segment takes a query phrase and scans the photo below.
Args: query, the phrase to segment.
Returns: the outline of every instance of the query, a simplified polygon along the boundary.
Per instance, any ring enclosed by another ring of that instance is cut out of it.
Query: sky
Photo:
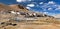
[[[20,4],[26,7],[27,9],[32,10],[37,12],[41,12],[45,14],[53,16],[53,15],[60,14],[60,0],[0,0],[0,3],[9,4],[7,5],[14,4]]]

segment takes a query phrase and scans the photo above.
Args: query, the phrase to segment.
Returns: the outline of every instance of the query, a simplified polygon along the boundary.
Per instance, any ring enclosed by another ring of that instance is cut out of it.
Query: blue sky
[[[9,5],[10,4],[20,4],[26,7],[27,9],[35,11],[44,13],[45,14],[51,15],[54,14],[52,15],[59,14],[60,14],[60,0],[0,0],[1,3],[4,3]]]
[[[0,0],[1,3],[10,4],[15,4],[16,2],[16,0]]]

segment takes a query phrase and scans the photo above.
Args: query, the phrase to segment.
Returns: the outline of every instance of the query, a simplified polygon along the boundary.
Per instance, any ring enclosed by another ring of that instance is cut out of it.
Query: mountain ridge
[[[36,12],[31,11],[23,6],[22,6],[19,4],[6,5],[2,4],[4,5],[0,4],[0,29],[50,29],[51,28],[52,29],[59,28],[60,21],[57,20],[52,16],[47,15],[42,13]],[[57,26],[59,27],[54,27]],[[2,8],[2,9],[1,10],[1,8]],[[57,25],[56,26],[56,24],[57,24]]]

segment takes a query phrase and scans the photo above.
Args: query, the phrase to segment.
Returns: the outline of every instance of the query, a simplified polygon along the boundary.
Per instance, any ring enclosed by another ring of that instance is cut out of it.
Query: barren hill
[[[23,6],[18,4],[14,4],[10,5],[0,4],[0,29],[60,29],[60,21],[55,19],[53,16],[51,16],[41,13],[34,12],[30,11]]]
[[[23,6],[18,4],[13,4],[8,6],[17,11],[22,11],[27,12],[29,10],[27,9]]]
[[[0,3],[0,11],[5,11],[12,10],[9,6],[4,4]]]

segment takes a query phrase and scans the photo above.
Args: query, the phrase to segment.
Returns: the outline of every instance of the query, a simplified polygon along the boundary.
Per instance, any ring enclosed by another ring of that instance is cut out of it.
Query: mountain
[[[1,2],[0,7],[0,11],[7,11],[11,10],[16,11],[22,11],[27,12],[29,10],[24,7],[18,4],[14,4],[10,5],[2,4]]]
[[[49,16],[42,13],[36,12],[31,11],[24,7],[24,6],[17,4],[8,5],[4,4],[0,4],[0,12],[8,12],[12,11],[18,13],[16,12],[21,13],[27,15],[35,16],[33,15],[38,16],[43,16],[43,17],[45,16],[48,17],[46,16],[51,17],[53,16]]]
[[[25,12],[30,11],[28,9],[21,5],[17,4],[13,4],[8,6],[10,7],[16,11],[23,11]]]
[[[0,3],[0,11],[3,11],[12,10],[9,6],[2,3]]]
[[[51,29],[49,28],[53,29],[57,28],[58,29],[60,28],[59,24],[60,26],[60,21],[56,20],[53,16],[51,16],[38,12],[31,11],[23,6],[19,4],[5,5],[7,4],[0,4],[0,29]]]

